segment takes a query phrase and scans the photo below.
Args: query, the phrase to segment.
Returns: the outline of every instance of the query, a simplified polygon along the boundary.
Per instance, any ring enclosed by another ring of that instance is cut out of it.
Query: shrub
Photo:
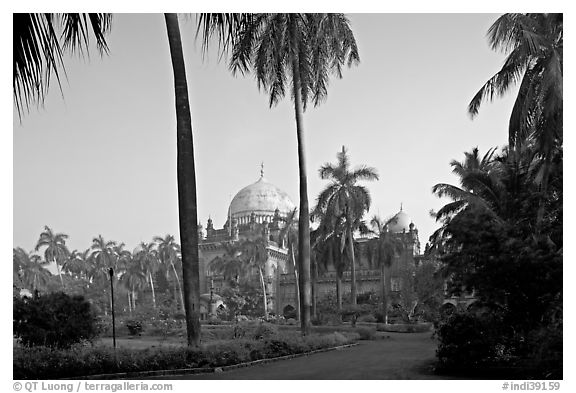
[[[14,334],[23,345],[36,346],[41,345],[51,347],[66,348],[76,343],[95,338],[98,329],[95,317],[88,302],[81,296],[69,296],[61,292],[43,295],[39,297],[14,299],[13,316],[13,326]]]
[[[376,323],[377,321],[376,317],[372,314],[366,314],[368,315],[363,315],[359,316],[357,321],[359,322]]]
[[[303,337],[298,334],[283,333],[261,340],[237,339],[208,345],[198,350],[192,350],[182,347],[173,348],[167,347],[138,350],[118,349],[115,354],[113,349],[108,347],[90,347],[77,345],[67,349],[40,347],[15,347],[13,351],[13,379],[48,379],[80,377],[97,374],[189,368],[220,367],[260,359],[300,353],[318,349],[348,344],[351,340],[339,333],[323,335],[312,335]]]
[[[143,325],[142,321],[132,319],[125,322],[125,326],[127,327],[130,334],[131,335],[135,336],[136,335],[141,335],[141,334],[143,330]]]
[[[273,325],[265,323],[261,323],[255,328],[251,334],[251,337],[257,340],[265,339],[278,334],[278,329]]]
[[[358,327],[354,330],[359,334],[359,339],[362,340],[373,340],[375,337],[375,329],[373,329],[362,327]]]
[[[437,350],[437,354],[441,367],[459,369],[472,369],[476,367],[494,365],[503,360],[502,356],[507,345],[506,339],[500,319],[494,316],[484,315],[480,316],[468,313],[455,313],[445,322],[440,324],[436,334],[440,342]]]

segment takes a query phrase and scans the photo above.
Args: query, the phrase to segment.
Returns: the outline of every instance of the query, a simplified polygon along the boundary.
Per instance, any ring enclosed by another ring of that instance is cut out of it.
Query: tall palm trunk
[[[173,270],[175,278],[177,285],[178,291],[178,295],[180,299],[180,302],[183,308],[185,309],[185,305],[183,296],[182,287],[178,276],[177,271],[173,262],[171,262],[171,266]],[[175,292],[175,299],[177,297]]]
[[[265,282],[263,276],[262,269],[260,268],[258,268],[261,281],[261,283],[263,291],[264,311],[264,316],[265,320],[268,320],[267,298]]]
[[[387,323],[387,300],[385,270],[385,265],[381,264],[380,274],[381,292],[381,301],[382,313],[384,317],[384,322]]]
[[[65,288],[62,276],[60,267],[58,263],[57,262],[56,257],[54,257],[54,262],[57,268],[57,270],[61,283],[62,289],[64,292]]]
[[[177,170],[179,221],[182,258],[182,266],[185,296],[184,303],[187,331],[187,343],[189,347],[198,347],[200,343],[200,304],[199,271],[196,186],[191,117],[189,103],[185,66],[178,20],[178,15],[166,13],[165,18],[174,78],[177,131]]]
[[[337,305],[337,309],[339,313],[342,311],[342,276],[341,274],[337,272],[336,285]]]
[[[151,287],[152,296],[153,306],[154,310],[156,307],[155,289],[154,287],[153,278],[153,277],[151,272],[149,272],[149,280]]]
[[[318,295],[317,290],[317,279],[318,275],[317,262],[316,260],[313,267],[312,282],[312,316],[315,320],[317,317],[317,299]]]
[[[296,303],[296,312],[297,320],[300,320],[301,316],[300,303],[300,289],[298,273],[296,266],[296,263],[294,255],[293,245],[291,243],[291,255],[294,268],[295,281],[296,287],[297,302]]]
[[[388,311],[390,303],[391,279],[390,266],[385,266],[384,270],[385,280],[385,295],[384,299],[385,303],[384,302],[385,310],[385,323],[388,323]]]
[[[129,290],[127,293],[128,300],[127,298],[128,302],[129,312],[130,316],[132,316],[132,311],[133,311],[132,309],[131,294]]]
[[[351,305],[357,305],[356,274],[355,257],[353,239],[353,234],[352,229],[349,229],[348,237],[350,252],[349,250],[351,262]]]
[[[301,86],[297,55],[292,57],[292,63],[295,115],[298,146],[299,178],[300,186],[299,195],[300,199],[299,216],[299,253],[298,257],[299,263],[299,275],[301,295],[300,294],[301,312],[301,331],[303,335],[310,335],[311,288],[310,281],[310,239],[309,216],[309,208],[307,192],[307,183],[303,118],[303,113],[301,91]],[[296,37],[296,26],[293,21],[290,30],[293,48],[298,48],[298,41]],[[298,54],[298,49],[294,51]]]

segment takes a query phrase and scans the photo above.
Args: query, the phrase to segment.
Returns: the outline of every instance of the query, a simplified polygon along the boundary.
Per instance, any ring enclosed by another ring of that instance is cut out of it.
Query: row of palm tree
[[[156,309],[155,276],[160,272],[169,280],[175,282],[174,289],[176,302],[184,308],[183,292],[178,271],[181,264],[181,249],[172,235],[154,237],[152,242],[142,242],[131,252],[125,249],[125,244],[113,241],[107,241],[100,235],[94,238],[91,247],[81,252],[77,250],[69,251],[66,245],[67,235],[55,232],[46,226],[37,243],[36,251],[45,246],[43,257],[18,247],[13,250],[13,268],[22,288],[28,289],[32,292],[43,290],[52,274],[46,267],[50,264],[55,264],[63,291],[68,290],[62,276],[65,275],[72,279],[85,282],[87,287],[96,286],[106,290],[109,279],[109,270],[113,269],[114,275],[128,292],[128,306],[131,311],[136,309],[136,301],[138,293],[149,288],[152,295],[152,306]]]
[[[258,85],[270,95],[270,107],[282,99],[288,86],[294,102],[298,145],[300,193],[298,258],[302,317],[301,328],[303,334],[310,334],[310,235],[303,114],[310,99],[316,107],[326,98],[329,75],[333,74],[341,78],[344,64],[350,66],[359,62],[358,49],[347,19],[343,14],[290,14],[200,14],[197,31],[202,35],[204,50],[208,47],[211,36],[216,35],[223,54],[231,47],[230,69],[234,72],[255,72]],[[105,36],[109,31],[111,14],[14,14],[14,77],[13,82],[14,100],[20,114],[25,106],[43,101],[52,73],[58,78],[58,67],[63,66],[62,53],[68,49],[88,50],[88,31],[93,30],[101,54],[107,51]],[[192,127],[185,67],[177,14],[164,14],[172,63],[175,91],[179,216],[188,346],[198,346],[200,338],[199,309],[199,266],[197,236],[197,207]],[[57,25],[65,32],[59,38],[55,32]]]

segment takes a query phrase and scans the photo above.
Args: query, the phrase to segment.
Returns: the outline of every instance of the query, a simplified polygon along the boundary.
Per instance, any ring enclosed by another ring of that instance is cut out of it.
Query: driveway
[[[436,341],[432,339],[431,332],[425,333],[385,333],[387,338],[371,341],[360,341],[360,345],[342,350],[325,352],[316,354],[218,373],[166,377],[161,379],[193,380],[202,379],[235,380],[315,380],[363,380],[370,379],[374,380],[391,379],[447,379],[432,373],[432,369],[435,359]]]

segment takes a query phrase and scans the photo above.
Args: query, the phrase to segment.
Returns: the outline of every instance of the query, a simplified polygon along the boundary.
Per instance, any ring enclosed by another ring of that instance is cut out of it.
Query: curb
[[[167,370],[160,370],[136,372],[131,372],[108,374],[102,374],[83,376],[68,378],[60,378],[63,380],[102,380],[125,379],[136,379],[144,377],[173,376],[200,374],[206,374],[224,372],[231,370],[259,365],[283,360],[287,360],[299,357],[304,357],[318,353],[344,349],[360,345],[357,343],[353,343],[334,347],[318,349],[313,351],[257,360],[233,365],[208,368],[190,368]]]

